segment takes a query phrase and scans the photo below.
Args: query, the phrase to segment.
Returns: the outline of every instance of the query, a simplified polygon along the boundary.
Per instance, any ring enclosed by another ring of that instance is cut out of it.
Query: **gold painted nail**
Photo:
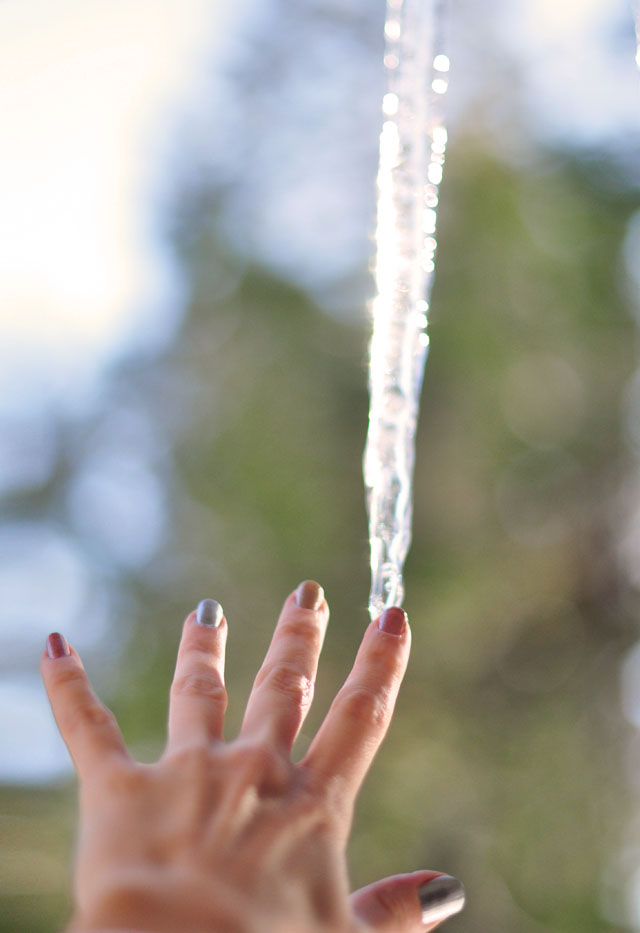
[[[296,603],[299,608],[318,610],[324,601],[324,591],[318,583],[308,580],[301,583],[298,587],[296,593]]]

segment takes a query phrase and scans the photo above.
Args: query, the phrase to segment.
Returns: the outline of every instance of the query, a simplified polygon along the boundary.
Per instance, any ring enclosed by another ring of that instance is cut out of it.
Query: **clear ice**
[[[436,219],[439,183],[442,177],[447,135],[442,119],[442,99],[448,84],[449,60],[443,48],[446,0],[387,0],[384,61],[386,84],[382,107],[384,118],[380,139],[375,266],[376,296],[372,303],[373,328],[369,354],[370,407],[368,432],[363,464],[369,522],[371,569],[370,616],[375,620],[386,607],[401,605],[404,594],[402,572],[411,539],[413,470],[415,455],[415,436],[423,374],[428,347],[427,311],[434,270]]]

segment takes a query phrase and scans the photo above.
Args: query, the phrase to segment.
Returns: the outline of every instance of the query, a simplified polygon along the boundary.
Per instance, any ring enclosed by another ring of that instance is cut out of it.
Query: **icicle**
[[[401,604],[404,595],[402,572],[411,537],[414,443],[422,378],[429,341],[426,329],[428,304],[434,270],[436,219],[438,188],[442,175],[447,136],[442,120],[442,98],[448,83],[449,60],[441,44],[446,0],[388,0],[385,27],[386,39],[384,61],[386,77],[379,159],[375,273],[377,293],[372,305],[373,324],[369,372],[370,406],[368,435],[364,457],[364,475],[369,516],[372,579],[369,608],[372,619],[377,618],[385,607]]]

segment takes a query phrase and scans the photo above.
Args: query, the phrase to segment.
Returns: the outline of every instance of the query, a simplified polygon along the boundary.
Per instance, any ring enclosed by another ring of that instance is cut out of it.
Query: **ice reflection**
[[[384,30],[386,38],[393,40],[399,39],[401,35],[401,24],[398,20],[390,19],[385,24]]]
[[[397,95],[393,93],[384,94],[382,107],[384,115],[393,116],[398,112],[399,100]]]

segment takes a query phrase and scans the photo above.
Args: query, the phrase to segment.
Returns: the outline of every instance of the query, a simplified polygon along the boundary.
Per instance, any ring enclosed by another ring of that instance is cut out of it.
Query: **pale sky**
[[[217,40],[223,37],[230,5],[212,5],[204,0],[6,0],[0,6],[0,327],[3,349],[0,358],[10,370],[12,358],[29,359],[43,382],[56,356],[66,368],[77,367],[79,380],[115,350],[137,326],[136,313],[146,312],[149,321],[160,328],[167,303],[180,297],[176,271],[154,235],[144,208],[158,173],[153,156],[162,152],[163,134],[170,134],[170,118],[197,81],[204,54],[211,55]]]

